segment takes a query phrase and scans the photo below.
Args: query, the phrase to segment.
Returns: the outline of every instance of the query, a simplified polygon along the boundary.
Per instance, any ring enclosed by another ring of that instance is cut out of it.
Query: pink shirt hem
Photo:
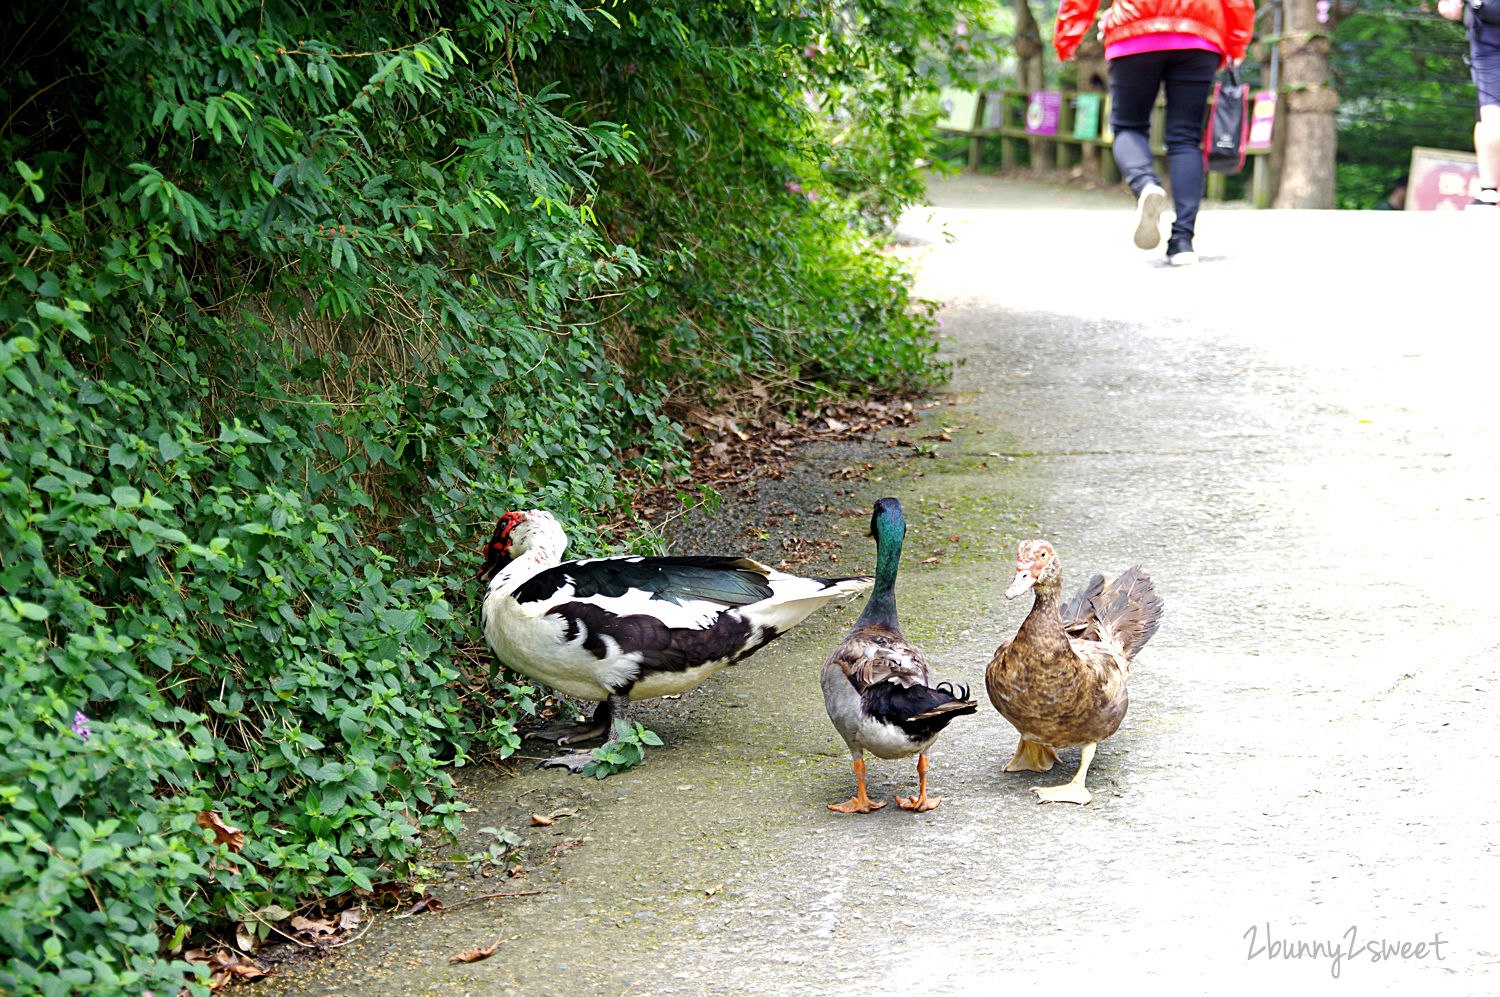
[[[1223,56],[1222,50],[1202,37],[1187,33],[1171,33],[1159,32],[1129,38],[1107,45],[1105,51],[1106,59],[1112,59],[1124,56],[1156,51],[1186,49],[1197,49],[1215,52]]]

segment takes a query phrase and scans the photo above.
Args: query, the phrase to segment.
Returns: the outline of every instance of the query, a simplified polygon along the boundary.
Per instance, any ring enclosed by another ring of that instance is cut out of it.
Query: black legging
[[[1155,172],[1149,141],[1150,115],[1160,88],[1165,85],[1166,105],[1164,136],[1175,214],[1171,232],[1172,241],[1191,241],[1204,186],[1204,172],[1201,146],[1206,106],[1216,71],[1223,57],[1217,52],[1195,49],[1173,49],[1123,56],[1109,61],[1112,108],[1110,117],[1115,161],[1132,192],[1138,194],[1147,183],[1161,183]]]

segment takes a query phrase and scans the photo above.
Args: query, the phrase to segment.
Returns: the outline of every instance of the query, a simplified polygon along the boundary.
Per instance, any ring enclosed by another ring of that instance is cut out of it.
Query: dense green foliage
[[[1330,61],[1340,99],[1338,131],[1338,207],[1371,208],[1384,199],[1398,178],[1408,171],[1412,147],[1421,146],[1472,151],[1472,130],[1475,114],[1475,93],[1465,61],[1468,45],[1463,26],[1411,5],[1362,5],[1335,30]]]
[[[739,3],[405,2],[361,7],[238,0],[118,1],[8,7],[0,132],[0,314],[0,578],[0,988],[16,992],[175,993],[190,968],[177,955],[219,923],[259,932],[309,900],[406,876],[424,836],[457,826],[448,765],[483,747],[507,754],[531,690],[518,684],[478,690],[471,553],[502,508],[548,506],[575,524],[628,498],[630,478],[674,473],[682,449],[671,406],[694,392],[785,398],[802,391],[908,389],[936,376],[929,312],[869,238],[919,186],[912,168],[930,120],[904,113],[924,86],[917,65],[943,52],[963,4],[881,0],[827,6]]]

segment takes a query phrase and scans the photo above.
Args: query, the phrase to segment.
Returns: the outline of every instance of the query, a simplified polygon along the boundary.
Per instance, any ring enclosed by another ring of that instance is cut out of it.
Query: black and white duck
[[[918,792],[913,798],[894,798],[901,808],[923,813],[938,806],[942,798],[927,796],[928,749],[953,718],[977,711],[967,689],[944,682],[933,686],[924,652],[900,633],[894,589],[906,527],[901,507],[895,498],[882,498],[875,504],[870,530],[877,547],[875,580],[865,608],[844,641],[831,654],[822,668],[821,682],[829,718],[851,751],[858,793],[846,803],[828,805],[831,810],[846,813],[867,813],[886,804],[868,798],[864,752],[889,760],[917,755]]]
[[[605,734],[615,739],[614,719],[622,715],[630,701],[680,693],[693,688],[724,667],[738,663],[833,600],[870,587],[870,577],[806,578],[779,571],[748,558],[724,556],[621,556],[561,561],[569,541],[555,517],[544,510],[512,511],[500,517],[476,579],[489,585],[482,606],[483,629],[491,649],[506,666],[562,693],[600,703],[591,720],[539,734],[564,746]],[[542,761],[580,773],[593,756],[584,749]]]

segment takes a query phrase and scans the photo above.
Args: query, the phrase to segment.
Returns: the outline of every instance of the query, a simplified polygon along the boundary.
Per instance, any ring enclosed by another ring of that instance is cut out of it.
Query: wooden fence
[[[1019,166],[1021,143],[1032,143],[1034,169],[1067,169],[1084,161],[1096,162],[1104,180],[1119,181],[1119,173],[1111,152],[1107,126],[1107,98],[1099,101],[1095,127],[1081,129],[1092,138],[1075,135],[1079,104],[1077,91],[1061,91],[1055,135],[1037,135],[1026,131],[1026,116],[1030,98],[1029,91],[1009,88],[979,92],[944,91],[946,116],[939,123],[940,129],[969,138],[968,168],[978,169],[983,142],[999,141],[1003,170]],[[1252,173],[1244,198],[1257,208],[1268,208],[1271,199],[1268,149],[1249,149],[1246,166]],[[1152,117],[1151,140],[1159,174],[1166,177],[1165,150],[1162,141],[1165,102],[1159,100]],[[1205,196],[1212,199],[1224,200],[1225,178],[1222,174],[1208,173]]]

